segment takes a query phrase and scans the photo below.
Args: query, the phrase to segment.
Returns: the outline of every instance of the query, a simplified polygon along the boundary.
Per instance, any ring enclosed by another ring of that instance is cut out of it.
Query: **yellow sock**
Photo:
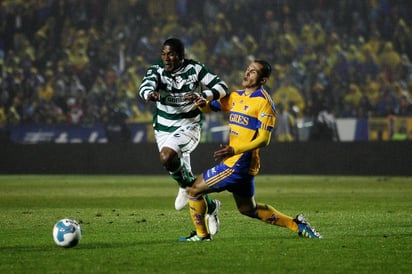
[[[292,217],[286,215],[278,211],[271,206],[270,205],[258,203],[257,206],[257,214],[259,219],[267,223],[283,227],[287,227],[289,229],[294,232],[298,232],[298,225],[294,222]]]
[[[203,196],[198,198],[190,198],[189,201],[189,209],[191,218],[194,225],[195,226],[197,235],[201,237],[205,237],[209,234],[207,228],[205,221],[205,216],[207,209],[207,205],[205,200]]]

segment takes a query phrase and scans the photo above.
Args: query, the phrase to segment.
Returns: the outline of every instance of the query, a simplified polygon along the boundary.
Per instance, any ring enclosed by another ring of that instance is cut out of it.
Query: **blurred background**
[[[153,105],[144,103],[138,96],[138,87],[147,67],[160,59],[160,49],[164,40],[172,36],[183,40],[186,47],[186,57],[202,62],[229,84],[231,90],[239,89],[245,65],[252,59],[264,59],[270,62],[273,68],[271,79],[265,87],[273,97],[279,113],[278,123],[272,142],[303,142],[323,140],[338,142],[367,141],[400,141],[412,139],[412,68],[410,59],[412,46],[411,18],[412,4],[407,0],[347,0],[337,1],[315,0],[176,0],[158,1],[136,0],[2,0],[0,7],[0,143],[138,143],[153,142],[151,123]],[[205,116],[203,142],[223,142],[227,140],[226,119],[221,113]]]

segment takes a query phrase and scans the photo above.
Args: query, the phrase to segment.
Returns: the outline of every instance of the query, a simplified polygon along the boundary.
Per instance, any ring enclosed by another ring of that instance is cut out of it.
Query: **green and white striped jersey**
[[[215,100],[223,97],[228,94],[228,85],[208,69],[205,65],[193,60],[185,59],[182,67],[172,73],[165,70],[161,61],[149,67],[144,77],[140,86],[139,93],[140,97],[147,100],[149,94],[155,91],[160,93],[160,100],[156,101],[156,107],[153,118],[153,125],[155,130],[168,132],[172,132],[180,127],[195,123],[201,124],[202,120],[202,113],[193,102],[184,100],[184,95],[188,93],[198,92],[208,100]],[[198,88],[206,88],[201,91],[197,91]]]

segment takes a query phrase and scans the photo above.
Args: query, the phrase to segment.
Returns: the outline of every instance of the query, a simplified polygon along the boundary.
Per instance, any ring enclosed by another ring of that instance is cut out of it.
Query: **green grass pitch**
[[[277,227],[240,215],[237,211],[230,193],[224,192],[210,195],[222,201],[220,216],[221,230],[211,242],[179,243],[177,239],[190,233],[192,227],[187,208],[179,212],[174,209],[174,201],[178,186],[167,176],[82,176],[2,175],[0,179],[0,273],[408,273],[412,268],[412,179],[407,177],[279,176],[257,175],[256,180],[256,200],[270,204],[280,211],[292,216],[302,211],[314,227],[324,235],[324,239],[309,239],[301,238],[284,228]],[[83,237],[78,246],[67,249],[56,246],[52,238],[52,228],[55,222],[64,217],[73,218],[81,222]]]

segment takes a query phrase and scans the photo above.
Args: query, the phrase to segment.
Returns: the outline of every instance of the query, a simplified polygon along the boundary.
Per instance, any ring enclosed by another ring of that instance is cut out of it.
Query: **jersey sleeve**
[[[147,70],[139,88],[139,95],[142,99],[147,100],[149,94],[152,92],[156,91],[159,83],[159,78],[160,76],[158,72],[158,65],[151,65]]]
[[[205,65],[201,65],[201,68],[199,74],[200,83],[208,88],[202,91],[202,96],[206,99],[210,101],[215,100],[222,98],[228,94],[229,90],[227,84],[218,76],[209,70]]]

